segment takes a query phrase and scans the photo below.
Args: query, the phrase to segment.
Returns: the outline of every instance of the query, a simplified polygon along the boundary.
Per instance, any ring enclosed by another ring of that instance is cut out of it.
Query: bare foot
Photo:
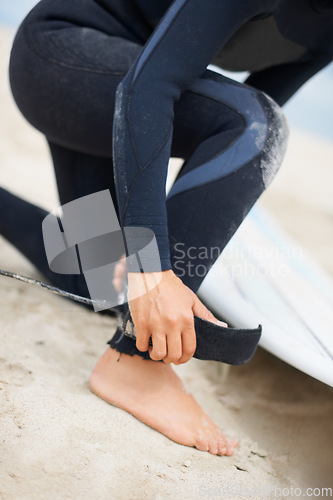
[[[187,392],[181,380],[172,369],[170,365],[150,360],[145,360],[138,355],[131,356],[122,354],[109,347],[98,362],[96,367],[91,376],[90,383],[90,390],[104,400],[127,411],[146,424],[155,429],[174,441],[180,444],[197,448],[215,455],[232,455],[237,442],[226,437],[201,408],[192,395]]]

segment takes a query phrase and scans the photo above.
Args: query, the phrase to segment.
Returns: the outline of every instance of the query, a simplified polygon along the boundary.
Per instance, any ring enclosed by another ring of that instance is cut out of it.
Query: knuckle
[[[183,318],[183,324],[188,328],[192,327],[194,324],[194,319],[193,315],[185,315]]]
[[[178,323],[178,321],[177,317],[173,316],[171,316],[169,315],[167,319],[168,325],[171,327],[176,327]]]
[[[194,355],[196,348],[194,347],[187,347],[183,349],[183,355],[187,357],[188,358],[194,357],[192,356]]]
[[[168,358],[167,358],[169,362],[173,363],[179,361],[182,355],[181,353],[175,353],[173,354],[168,356]]]
[[[215,322],[216,320],[215,316],[210,312],[207,312],[207,313],[204,318],[205,319],[210,322]]]

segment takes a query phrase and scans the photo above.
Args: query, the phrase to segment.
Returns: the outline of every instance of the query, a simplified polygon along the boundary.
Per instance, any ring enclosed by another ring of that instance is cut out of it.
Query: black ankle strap
[[[201,318],[194,316],[197,345],[194,357],[198,359],[205,360],[219,361],[227,364],[238,365],[248,362],[254,354],[258,345],[261,336],[262,328],[260,324],[257,329],[245,329],[229,328],[214,324]],[[115,308],[119,314],[118,319],[118,328],[122,330],[125,335],[135,340],[135,327],[132,320],[129,309],[128,304],[123,304]]]

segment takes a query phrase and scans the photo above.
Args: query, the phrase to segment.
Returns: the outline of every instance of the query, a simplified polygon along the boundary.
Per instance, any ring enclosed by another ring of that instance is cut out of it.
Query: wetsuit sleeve
[[[246,81],[246,83],[256,88],[265,92],[269,95],[281,106],[285,104],[297,91],[303,84],[332,61],[332,57],[328,56],[312,61],[303,61],[283,64],[258,72],[252,73]]]
[[[113,137],[115,177],[120,223],[124,230],[127,255],[136,254],[145,246],[148,250],[140,252],[141,268],[147,271],[166,270],[171,268],[169,249],[165,195],[165,186],[173,129],[174,105],[181,95],[203,72],[212,59],[234,33],[247,21],[260,13],[272,11],[278,1],[266,0],[175,0],[166,13],[148,41],[141,53],[117,89]],[[155,235],[158,247],[160,261],[154,252],[149,252],[149,232],[137,228],[146,228]],[[134,261],[131,269],[131,261],[128,262],[130,271],[138,271]]]

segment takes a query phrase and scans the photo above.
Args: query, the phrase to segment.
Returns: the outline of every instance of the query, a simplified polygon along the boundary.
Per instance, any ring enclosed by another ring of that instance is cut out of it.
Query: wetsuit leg
[[[19,250],[26,258],[30,260],[49,282],[62,289],[85,297],[90,297],[83,274],[63,274],[54,272],[50,269],[46,255],[42,232],[42,225],[44,218],[49,214],[46,210],[27,201],[0,187],[0,234]],[[80,153],[49,142],[55,172],[60,202],[63,205],[87,195],[107,189],[109,190],[116,210],[117,206],[113,176],[112,159]]]
[[[174,150],[182,150],[181,138],[189,135],[181,132],[182,120],[188,120],[192,113],[192,119],[204,134],[191,157],[187,159],[167,198],[168,226],[173,270],[193,292],[197,290],[210,268],[258,198],[270,183],[281,163],[285,152],[288,132],[285,119],[279,107],[266,95],[250,87],[235,82],[208,70],[186,93],[176,109],[174,141]],[[192,126],[193,134],[200,132]]]
[[[173,155],[185,159],[185,163],[171,189],[167,198],[167,214],[172,268],[185,284],[196,292],[209,270],[253,205],[272,180],[278,169],[285,153],[288,131],[285,119],[279,107],[266,95],[255,89],[231,80],[215,73],[208,71],[184,93],[175,109],[174,130],[171,150]],[[123,337],[122,332],[118,331],[110,342],[111,347],[129,354],[138,354],[132,341]]]
[[[43,220],[49,214],[46,210],[24,200],[5,190],[0,188],[0,208],[1,212],[0,225],[0,234],[4,237],[32,262],[50,283],[65,290],[82,296],[89,297],[87,286],[83,275],[57,273],[52,271],[48,265],[41,228]],[[115,208],[117,208],[113,178],[112,159],[85,154],[59,146],[55,144],[49,143],[54,166],[60,202],[63,205],[77,199],[95,192],[109,189],[112,197]]]

